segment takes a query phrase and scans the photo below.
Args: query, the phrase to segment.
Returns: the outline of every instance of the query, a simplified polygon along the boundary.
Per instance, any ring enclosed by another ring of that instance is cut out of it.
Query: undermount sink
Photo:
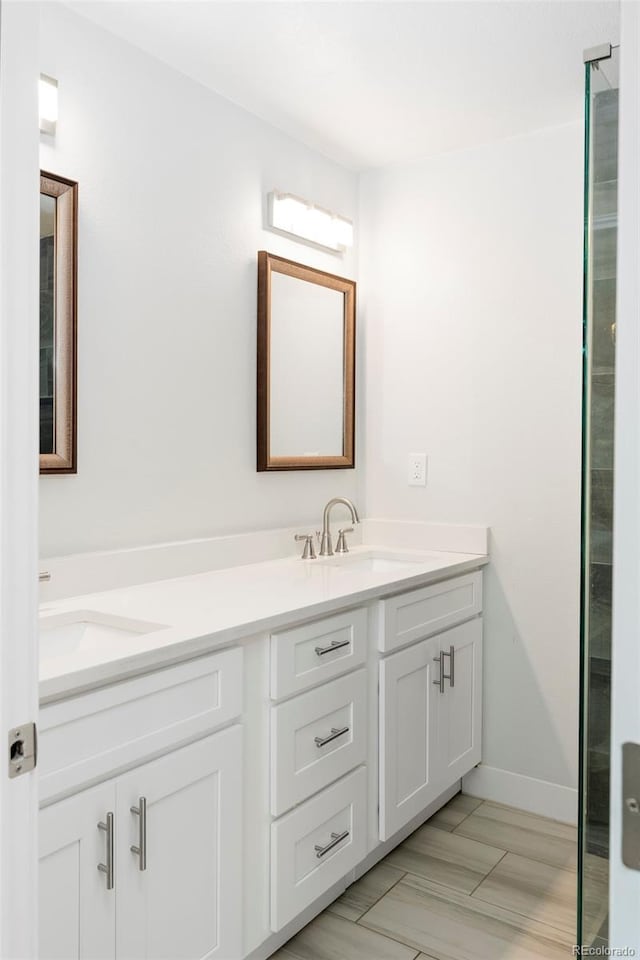
[[[348,572],[386,573],[400,573],[404,569],[410,569],[417,566],[424,565],[425,561],[423,559],[371,554],[347,554],[318,560],[319,565],[334,568],[339,571]]]
[[[115,648],[121,650],[124,644],[133,638],[162,629],[163,625],[106,614],[95,611],[80,610],[40,618],[40,654],[43,659],[80,655],[113,654]]]

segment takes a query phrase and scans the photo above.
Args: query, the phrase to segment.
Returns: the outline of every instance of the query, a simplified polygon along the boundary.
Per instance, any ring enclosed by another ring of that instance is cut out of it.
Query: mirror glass
[[[55,250],[56,198],[40,193],[40,304],[39,308],[40,320],[39,379],[40,401],[40,454],[53,454],[54,450],[55,364]]]
[[[304,281],[274,271],[271,284],[271,311],[270,446],[273,457],[339,457],[343,451],[344,309],[344,292]]]

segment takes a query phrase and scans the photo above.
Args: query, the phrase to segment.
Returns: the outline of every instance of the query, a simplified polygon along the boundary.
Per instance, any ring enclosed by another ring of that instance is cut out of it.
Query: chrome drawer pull
[[[131,806],[130,811],[139,817],[139,841],[138,845],[130,845],[131,852],[137,855],[139,859],[139,869],[141,872],[147,870],[147,802],[145,797],[139,797],[138,806]]]
[[[326,737],[315,737],[314,740],[318,748],[322,747],[341,736],[349,732],[350,728],[348,725],[342,728],[331,727],[331,734]]]
[[[106,832],[106,843],[107,847],[106,854],[106,864],[102,863],[98,864],[97,869],[106,874],[106,890],[114,890],[114,816],[113,812],[108,812],[106,816],[106,822],[100,821],[97,825],[98,829]]]
[[[444,652],[442,656],[446,656],[450,658],[450,670],[449,674],[443,674],[444,679],[449,679],[450,687],[454,687],[454,680],[455,658],[455,647],[452,645],[450,645],[449,652]]]
[[[320,859],[350,835],[350,830],[346,830],[341,833],[331,832],[331,841],[326,845],[324,847],[320,845],[315,845],[314,848],[316,852],[316,857]]]
[[[438,656],[433,658],[434,662],[439,663],[440,669],[440,675],[438,680],[434,680],[432,684],[439,686],[439,692],[444,694],[444,682],[445,678],[444,669],[442,658],[444,654],[441,652]]]
[[[315,646],[315,652],[318,656],[322,656],[328,653],[333,652],[337,650],[350,645],[351,641],[349,640],[345,640],[341,641],[333,641],[329,646],[325,647]]]

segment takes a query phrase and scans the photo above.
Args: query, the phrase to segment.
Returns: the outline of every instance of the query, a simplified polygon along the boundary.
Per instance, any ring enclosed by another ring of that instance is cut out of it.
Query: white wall
[[[490,524],[492,561],[486,577],[485,732],[484,762],[489,766],[573,788],[577,782],[580,446],[581,378],[582,125],[577,123],[363,176],[361,194],[361,304],[366,335],[366,516]],[[413,451],[429,454],[427,487],[407,487],[407,454]]]
[[[492,525],[492,562],[486,585],[485,763],[490,767],[574,789],[577,780],[582,128],[577,123],[361,177],[361,266],[359,348],[362,369],[358,418],[366,438],[359,471],[257,475],[255,471],[255,252],[261,248],[347,276],[356,276],[357,250],[342,260],[262,230],[265,193],[273,187],[290,190],[354,218],[358,205],[357,177],[67,10],[51,3],[42,5],[41,69],[60,79],[60,122],[54,147],[41,143],[41,166],[80,181],[79,412],[79,476],[41,478],[41,551],[43,556],[312,522],[329,496],[343,493],[361,502],[366,471],[366,516]],[[430,455],[427,488],[406,486],[407,454],[415,450]]]
[[[78,476],[41,477],[41,552],[43,556],[316,521],[328,497],[338,494],[359,498],[357,471],[256,474],[255,463],[256,250],[263,249],[346,276],[355,277],[356,251],[341,259],[262,230],[266,192],[275,187],[300,194],[353,219],[357,210],[357,177],[171,69],[55,3],[41,4],[41,70],[59,80],[60,117],[55,141],[41,137],[41,168],[79,180],[79,381]]]

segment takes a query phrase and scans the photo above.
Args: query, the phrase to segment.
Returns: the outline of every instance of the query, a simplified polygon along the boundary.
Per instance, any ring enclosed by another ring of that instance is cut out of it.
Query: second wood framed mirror
[[[40,181],[40,339],[39,366],[40,396],[40,474],[72,474],[77,472],[77,412],[76,408],[77,374],[77,182],[53,174],[41,172]]]
[[[269,471],[353,468],[355,463],[355,316],[356,282],[260,251],[258,255],[257,471]]]

